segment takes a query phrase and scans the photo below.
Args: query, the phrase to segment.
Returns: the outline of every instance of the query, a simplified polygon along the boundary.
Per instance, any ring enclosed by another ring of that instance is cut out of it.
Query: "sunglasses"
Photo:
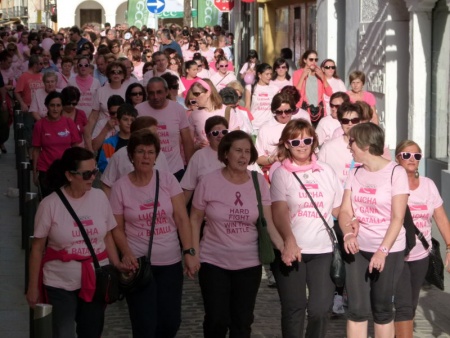
[[[342,118],[341,120],[341,124],[346,125],[350,123],[351,122],[352,124],[356,124],[360,123],[360,118],[354,118],[350,119],[346,118]]]
[[[171,89],[174,90],[179,90],[179,84],[174,85],[168,87]]]
[[[276,110],[273,112],[277,115],[282,115],[283,113],[287,115],[288,114],[292,114],[294,111],[291,109],[287,109],[285,110]]]
[[[197,103],[197,101],[195,100],[191,100],[188,102],[192,105],[196,105]]]
[[[296,139],[288,140],[288,143],[293,147],[297,147],[303,144],[303,145],[307,146],[312,145],[314,138],[312,137],[307,137],[309,138],[300,139]]]
[[[400,152],[400,154],[403,160],[407,160],[411,158],[412,155],[416,161],[420,161],[422,157],[422,154],[420,153],[404,152]]]
[[[224,68],[228,67],[228,65],[219,65],[219,68]]]
[[[143,96],[143,92],[141,91],[139,92],[132,92],[131,91],[130,96],[134,96],[132,97],[137,96]]]
[[[83,177],[81,178],[84,180],[90,180],[92,176],[96,176],[99,171],[99,169],[95,168],[96,169],[81,172],[77,171],[70,171],[71,174],[79,175]]]
[[[85,67],[85,68],[89,67],[89,64],[78,64],[78,67],[82,68],[80,67]]]
[[[177,63],[175,62],[172,63],[171,61],[170,65],[177,65]]]
[[[349,138],[349,142],[348,143],[349,147],[353,147],[352,146],[355,141],[355,139],[353,138]]]
[[[115,75],[118,75],[123,74],[122,70],[112,70],[111,73]]]
[[[202,94],[204,93],[202,92],[192,92],[192,94],[194,97],[198,97]]]
[[[338,104],[339,105],[331,104],[330,102],[330,108],[335,108],[337,109],[342,105]]]
[[[276,69],[287,69],[287,67],[285,66],[280,66]]]
[[[216,137],[220,135],[219,134],[225,135],[229,133],[229,130],[228,129],[224,129],[222,130],[214,130],[208,133],[208,135]]]
[[[319,59],[317,58],[308,58],[308,59],[311,63],[313,61],[318,62]]]
[[[323,68],[327,69],[327,70],[331,69],[335,70],[336,68],[336,66],[324,66]]]

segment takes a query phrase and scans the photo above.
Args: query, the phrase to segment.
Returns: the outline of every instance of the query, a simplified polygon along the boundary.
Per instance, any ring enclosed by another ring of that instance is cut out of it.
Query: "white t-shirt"
[[[250,110],[254,118],[252,122],[254,129],[259,130],[263,124],[271,120],[272,119],[271,104],[273,97],[278,93],[279,89],[274,85],[270,84],[266,86],[255,85],[251,101],[251,106]],[[251,92],[252,86],[250,85],[246,85],[245,89]]]
[[[171,172],[176,173],[185,167],[181,156],[180,143],[180,136],[181,130],[191,127],[187,118],[185,109],[178,103],[167,99],[168,105],[162,109],[153,109],[147,101],[139,104],[136,107],[139,116],[150,116],[154,118],[158,121],[158,133],[161,144],[161,150],[165,153]]]
[[[319,142],[319,146],[320,146],[338,135],[342,136],[343,132],[340,123],[337,119],[334,119],[331,115],[327,115],[320,120],[318,124],[316,129],[316,133],[318,137]]]
[[[271,84],[276,86],[279,90],[280,91],[286,86],[293,86],[292,79],[291,77],[289,80],[286,79],[282,81],[275,79],[277,80],[271,80],[270,82]]]
[[[224,77],[220,72],[218,72],[214,73],[211,77],[210,79],[213,84],[218,92],[222,89],[226,87],[230,82],[235,81],[236,81],[236,77],[233,72],[229,71],[228,71]]]
[[[308,196],[292,173],[285,169],[284,166],[280,166],[273,174],[270,189],[272,202],[281,201],[287,202],[289,209],[289,215],[292,231],[300,248],[302,253],[311,254],[327,253],[332,252],[332,243],[324,224]],[[332,209],[339,207],[342,201],[343,189],[333,169],[325,163],[318,161],[317,162],[324,170],[300,172],[295,174],[300,178],[315,202],[321,213],[331,228],[335,225],[333,222]]]
[[[104,172],[101,177],[101,181],[106,185],[110,187],[120,178],[125,175],[133,171],[135,166],[130,162],[127,151],[127,147],[122,147],[114,153],[112,157],[109,160]],[[161,171],[170,171],[166,158],[163,152],[160,152],[157,157],[155,162],[154,169],[157,169]]]
[[[78,226],[56,193],[53,193],[43,199],[38,208],[35,219],[34,237],[39,238],[48,238],[48,247],[57,251],[64,250],[69,254],[83,255],[87,258],[92,257],[84,241]],[[106,248],[104,241],[107,232],[115,228],[116,224],[109,202],[104,192],[99,189],[92,188],[80,198],[72,198],[62,189],[64,194],[85,228],[96,254],[102,253]],[[45,285],[70,291],[81,289],[82,262],[73,260],[66,262],[59,260],[52,260],[45,264],[43,270],[43,281]],[[109,263],[108,259],[99,262],[101,266]]]
[[[85,112],[88,119],[90,114],[93,109],[94,102],[94,98],[97,91],[101,86],[98,79],[94,78],[90,87],[88,91],[82,91],[82,90],[77,83],[77,77],[76,76],[69,78],[68,85],[73,86],[79,89],[81,94],[80,99],[76,108],[81,110]]]
[[[347,89],[344,83],[341,79],[337,79],[333,77],[331,79],[327,79],[327,81],[331,88],[333,93],[339,92],[343,92],[346,93]],[[330,113],[331,115],[330,105],[329,107],[330,101],[330,96],[327,96],[324,92],[323,97],[323,98],[325,105],[323,106],[325,106],[327,117]]]

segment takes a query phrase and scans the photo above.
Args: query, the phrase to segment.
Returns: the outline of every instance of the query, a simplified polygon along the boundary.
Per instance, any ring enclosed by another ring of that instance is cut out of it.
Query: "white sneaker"
[[[343,304],[343,297],[335,293],[334,298],[332,312],[335,314],[344,314],[345,312],[345,310]]]

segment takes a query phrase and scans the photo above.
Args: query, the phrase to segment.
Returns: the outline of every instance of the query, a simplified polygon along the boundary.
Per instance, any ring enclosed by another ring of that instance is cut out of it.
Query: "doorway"
[[[102,10],[100,9],[80,9],[80,27],[87,23],[96,23],[101,25],[102,23]]]

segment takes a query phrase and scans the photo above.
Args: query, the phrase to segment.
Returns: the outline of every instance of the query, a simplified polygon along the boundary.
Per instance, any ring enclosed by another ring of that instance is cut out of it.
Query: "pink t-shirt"
[[[333,77],[329,79],[326,80],[332,89],[333,94],[337,92],[347,92],[347,89],[344,83],[341,79],[338,79]],[[329,105],[330,101],[330,96],[329,96],[324,93],[323,98],[325,108],[327,116],[332,113],[331,112],[330,107]]]
[[[34,237],[39,238],[48,237],[48,247],[58,251],[64,249],[68,253],[91,257],[78,226],[56,193],[52,194],[42,200],[36,213],[35,220]],[[85,228],[96,254],[102,253],[106,249],[104,241],[105,235],[117,225],[106,195],[99,189],[92,188],[81,197],[76,199],[71,197],[62,189],[64,194]],[[46,262],[43,269],[43,281],[45,285],[71,291],[81,289],[81,262],[75,260],[64,262],[57,260]],[[102,266],[108,264],[109,260],[107,259],[99,262]]]
[[[78,76],[76,76],[69,79],[68,85],[73,86],[79,89],[81,94],[80,99],[77,106],[77,109],[83,110],[87,115],[88,118],[93,109],[94,103],[94,96],[97,91],[101,86],[99,80],[90,76],[88,79],[92,81],[89,88],[83,88],[79,81],[80,79]],[[84,78],[80,81],[86,81]]]
[[[33,92],[31,104],[28,111],[38,113],[41,118],[47,117],[47,113],[48,109],[45,105],[45,98],[46,98],[48,94],[45,90],[44,88],[40,88]]]
[[[111,205],[114,215],[123,215],[125,222],[125,234],[130,248],[135,257],[147,256],[150,236],[156,185],[156,176],[155,171],[149,184],[143,187],[135,186],[130,180],[129,175],[123,176],[113,185],[110,200]],[[158,204],[151,258],[152,265],[169,265],[177,263],[181,260],[181,250],[178,238],[177,228],[173,216],[173,208],[171,198],[183,193],[182,189],[174,176],[168,172],[159,172],[160,178]]]
[[[410,195],[408,200],[408,204],[416,227],[422,232],[431,248],[432,228],[432,218],[435,210],[443,205],[443,201],[434,182],[429,178],[420,176],[420,182],[419,187],[414,190],[410,190]],[[410,252],[405,261],[413,261],[425,258],[430,254],[423,246],[420,240],[416,236],[416,245]]]
[[[335,137],[344,135],[339,121],[331,116],[332,115],[327,115],[320,120],[317,126],[316,131],[317,137],[318,135],[319,145],[321,145],[325,143],[331,139]]]
[[[272,202],[279,201],[285,201],[288,205],[292,231],[296,239],[298,246],[302,249],[302,253],[311,254],[328,253],[332,251],[332,243],[324,224],[308,196],[292,173],[285,169],[284,166],[280,166],[273,174],[270,189]],[[318,161],[323,170],[300,172],[297,175],[303,183],[312,197],[330,227],[333,227],[333,222],[332,209],[339,207],[342,201],[343,189],[333,169],[325,163]]]
[[[128,157],[127,147],[122,147],[114,153],[112,157],[109,160],[105,170],[100,178],[102,182],[110,188],[118,179],[134,170],[134,166],[130,161]],[[160,170],[160,172],[165,171],[170,172],[167,162],[166,158],[163,152],[160,152],[157,157],[155,162],[154,169]]]
[[[225,179],[222,173],[222,169],[218,169],[204,176],[200,181],[194,193],[192,204],[197,209],[205,212],[206,218],[206,224],[200,244],[200,261],[212,264],[227,270],[237,270],[256,266],[260,264],[258,252],[256,221],[259,215],[256,193],[250,172],[248,172],[250,179],[243,184],[234,184]],[[257,175],[261,193],[262,205],[271,205],[268,186],[262,175]]]
[[[40,148],[40,152],[37,164],[37,170],[46,172],[55,159],[61,158],[65,150],[81,142],[80,134],[73,120],[63,116],[57,121],[51,121],[46,118],[37,121],[34,126],[32,140],[32,146],[35,147]]]
[[[228,71],[224,77],[220,72],[218,72],[214,73],[211,77],[210,79],[213,84],[218,92],[222,89],[226,87],[230,82],[235,81],[236,81],[236,77],[233,72]]]
[[[318,156],[319,160],[326,163],[332,167],[337,175],[340,181],[342,186],[344,186],[348,176],[350,168],[358,167],[360,164],[354,162],[353,157],[348,148],[348,142],[346,142],[343,135],[338,137],[331,140],[322,146],[319,151]]]
[[[225,117],[226,106],[222,105],[220,109],[210,112],[203,109],[201,110],[193,110],[189,118],[190,124],[194,130],[194,134],[196,142],[207,141],[206,134],[204,129],[205,123],[208,118],[216,115],[220,116]],[[229,126],[229,130],[233,130],[240,129],[243,123],[241,117],[231,108],[230,115]]]
[[[280,91],[286,86],[291,86],[293,85],[292,80],[292,78],[288,80],[286,79],[282,81],[275,79],[276,80],[271,80],[270,83],[278,88],[279,92]]]
[[[171,172],[175,173],[184,168],[184,164],[181,156],[180,143],[180,131],[191,126],[190,125],[186,115],[185,109],[178,103],[167,99],[168,105],[162,109],[153,109],[148,102],[143,102],[137,105],[136,108],[139,116],[150,116],[154,118],[158,121],[158,133],[161,144],[161,150],[165,153]]]
[[[209,48],[207,51],[205,51],[199,50],[200,54],[207,59],[208,64],[209,63],[213,61],[214,61],[214,49]]]
[[[197,77],[193,79],[188,79],[185,77],[181,77],[181,81],[186,89],[183,93],[183,97],[185,98],[187,93],[191,87],[199,78]]]
[[[276,145],[277,145],[281,136],[282,132],[286,125],[278,122],[275,118],[273,118],[266,123],[260,128],[256,141],[255,145],[258,152],[258,156],[270,156],[276,153]],[[310,122],[310,117],[308,113],[301,108],[297,114],[293,115],[291,119],[295,119],[302,118]]]
[[[189,50],[191,49],[187,49],[182,51],[183,55],[184,62],[191,61],[193,59],[194,53],[198,53],[199,52],[198,50],[194,51]]]
[[[154,77],[159,77],[165,73],[169,73],[178,77],[179,81],[179,87],[178,94],[181,95],[186,89],[183,84],[178,73],[169,69],[164,70],[166,71],[160,72],[155,69],[152,70],[147,72],[143,75],[142,85],[146,88],[147,85],[150,79]]]
[[[42,80],[42,73],[32,74],[27,71],[22,74],[17,81],[17,86],[16,84],[15,92],[21,95],[24,102],[27,106],[30,106],[32,98],[32,93],[40,88],[44,88],[44,84]]]
[[[134,69],[133,69],[132,73],[136,78],[139,82],[143,80],[143,68],[145,63],[144,62],[140,62],[138,65],[134,65]]]
[[[363,101],[367,103],[372,107],[376,106],[376,100],[373,94],[369,92],[365,91],[363,93]],[[354,102],[351,98],[351,102],[354,103],[355,101]],[[349,93],[349,91],[346,92]]]
[[[217,152],[213,150],[209,145],[195,152],[191,158],[188,165],[185,173],[180,183],[181,187],[186,190],[195,190],[199,180],[207,174],[217,169],[222,168],[225,166],[223,163],[218,160]]]
[[[410,193],[407,175],[405,169],[400,166],[396,167],[396,163],[390,162],[381,170],[374,172],[370,172],[361,167],[357,168],[357,172],[355,176],[356,169],[351,170],[345,184],[345,190],[351,190],[351,199],[354,215],[358,219],[360,226],[358,237],[358,242],[361,250],[369,252],[376,252],[380,246],[385,236],[391,222],[391,207],[392,197],[397,195]],[[395,252],[404,251],[406,242],[404,226],[402,226],[399,234],[390,251]]]
[[[251,97],[251,107],[250,109],[254,119],[252,122],[254,129],[260,130],[261,126],[272,119],[271,103],[273,98],[280,90],[274,85],[270,84],[266,86],[255,85],[254,90]],[[247,91],[252,91],[252,85],[246,85],[245,87]]]
[[[197,73],[197,77],[204,79],[205,78],[211,78],[216,72],[214,70],[210,69],[208,70],[204,68],[202,68],[202,70]]]

